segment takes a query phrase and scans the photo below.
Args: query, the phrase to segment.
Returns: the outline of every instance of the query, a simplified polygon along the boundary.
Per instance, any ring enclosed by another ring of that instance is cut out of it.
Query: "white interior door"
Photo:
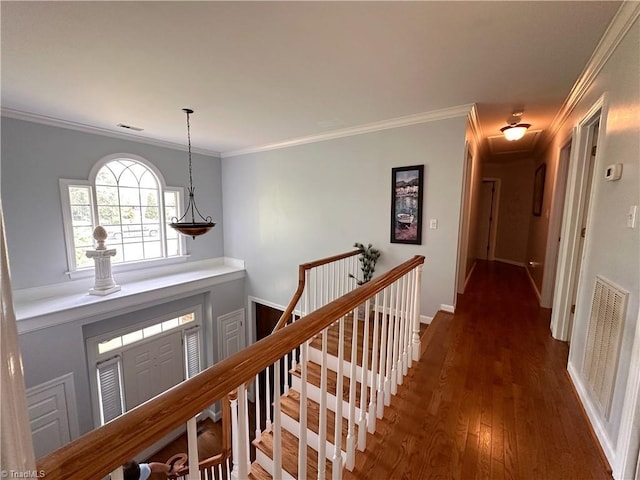
[[[184,368],[182,350],[182,335],[180,331],[176,331],[171,334],[153,338],[147,342],[142,342],[123,352],[122,356],[125,398],[126,409],[129,410],[181,382],[184,378]]]
[[[245,315],[244,309],[240,309],[218,318],[218,324],[220,343],[220,360],[228,357],[233,354],[238,352],[245,347],[244,319]]]

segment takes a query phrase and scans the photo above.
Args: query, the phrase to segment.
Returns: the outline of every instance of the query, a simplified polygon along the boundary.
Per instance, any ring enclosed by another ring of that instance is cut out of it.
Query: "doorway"
[[[573,331],[573,320],[576,313],[576,302],[580,281],[584,247],[589,235],[589,214],[595,162],[602,115],[603,101],[601,99],[579,125],[576,134],[572,157],[570,160],[565,211],[566,213],[563,219],[558,262],[552,311],[551,327],[553,338],[569,342]]]
[[[482,260],[494,260],[495,256],[495,248],[497,229],[499,194],[499,179],[487,178],[483,178],[481,185],[479,199],[479,215],[478,230],[476,248],[476,258]]]

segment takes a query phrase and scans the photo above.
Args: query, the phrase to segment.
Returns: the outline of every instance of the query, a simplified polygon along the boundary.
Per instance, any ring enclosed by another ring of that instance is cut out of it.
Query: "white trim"
[[[281,141],[263,145],[249,147],[220,153],[222,159],[243,155],[262,152],[334,139],[369,133],[395,128],[436,121],[468,115],[473,108],[475,104],[465,104],[459,106],[394,118],[343,129]]]
[[[572,137],[572,143],[563,213],[555,287],[555,293],[552,306],[551,329],[553,338],[564,341],[570,341],[568,332],[571,315],[572,296],[574,288],[574,281],[578,283],[576,287],[579,294],[580,288],[580,278],[575,278],[575,269],[580,267],[580,259],[576,259],[578,252],[578,240],[583,213],[584,196],[590,185],[586,185],[589,170],[584,168],[585,162],[590,159],[590,150],[591,130],[596,119],[599,118],[598,144],[603,146],[605,137],[608,107],[608,96],[605,92],[593,105],[579,122]],[[596,157],[594,161],[596,166],[603,147],[596,150]],[[588,251],[589,236],[586,237],[583,251]],[[591,220],[587,219],[587,228]],[[593,188],[590,195],[594,195]],[[592,182],[596,179],[595,173]]]
[[[629,371],[620,423],[620,429],[617,437],[615,462],[613,466],[613,477],[620,480],[640,475],[640,471],[636,471],[639,459],[640,429],[640,310],[639,310],[629,367]]]
[[[63,283],[14,291],[14,301],[19,335],[25,333],[75,321],[89,317],[96,321],[137,310],[141,304],[153,305],[210,291],[213,286],[246,277],[244,269],[225,264],[223,259],[218,258],[148,269],[122,274],[118,279],[123,289],[105,297],[87,294],[92,282],[87,280],[76,280]]]
[[[482,144],[483,136],[481,125],[479,118],[477,107],[477,103],[473,103],[469,112],[468,117],[470,130],[473,136],[476,143],[476,146],[480,146]]]
[[[464,289],[466,291],[468,284],[471,278],[472,274],[475,269],[477,265],[477,259],[475,259],[473,264],[465,280]]]
[[[602,37],[582,72],[572,88],[568,96],[548,128],[547,134],[541,145],[541,150],[545,149],[551,142],[576,106],[581,100],[601,70],[634,23],[640,15],[640,2],[634,1],[624,1]]]
[[[450,313],[455,313],[455,307],[450,305],[442,304],[440,306],[440,310]]]
[[[523,262],[499,258],[496,257],[492,260],[499,262],[511,265],[522,267],[526,267],[526,264]]]
[[[428,316],[424,315],[420,315],[420,323],[425,324],[429,324],[432,322],[433,318],[433,317]]]
[[[179,255],[175,256],[157,259],[142,260],[134,262],[119,263],[112,265],[112,272],[116,275],[120,273],[132,271],[139,271],[148,268],[152,268],[187,262],[191,255]],[[64,272],[71,279],[94,278],[95,267],[87,267],[71,271]]]
[[[35,123],[78,131],[91,134],[132,141],[138,143],[147,144],[186,152],[188,149],[186,145],[151,138],[122,131],[116,131],[108,129],[70,121],[33,113],[2,107],[0,110],[0,116]],[[220,158],[220,152],[196,147],[192,147],[192,152],[213,157]]]
[[[595,434],[610,465],[613,465],[614,453],[613,445],[606,432],[605,425],[601,422],[596,408],[591,401],[584,385],[572,362],[568,362],[567,370],[576,392],[582,405]]]
[[[30,396],[50,389],[59,385],[62,385],[65,393],[65,396],[68,424],[71,441],[75,440],[80,436],[79,429],[79,424],[77,414],[78,409],[77,408],[75,388],[73,372],[68,373],[35,386],[31,387],[26,390],[26,399]]]

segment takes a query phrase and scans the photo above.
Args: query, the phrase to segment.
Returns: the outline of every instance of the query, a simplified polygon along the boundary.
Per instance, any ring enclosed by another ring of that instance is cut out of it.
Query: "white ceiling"
[[[4,115],[31,114],[111,131],[131,133],[116,126],[120,123],[145,128],[135,136],[185,145],[187,132],[182,107],[192,107],[191,130],[194,149],[225,153],[395,118],[475,103],[484,137],[497,135],[514,108],[524,108],[523,121],[545,132],[588,60],[620,4],[612,1],[404,2],[1,2],[1,102]]]

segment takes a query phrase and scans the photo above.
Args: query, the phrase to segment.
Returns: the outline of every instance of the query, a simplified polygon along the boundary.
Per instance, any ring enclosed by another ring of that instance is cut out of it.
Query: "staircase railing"
[[[339,345],[343,345],[345,323],[350,317],[357,332],[360,305],[365,305],[364,329],[368,328],[369,320],[373,319],[373,337],[378,353],[368,356],[363,353],[361,363],[370,360],[377,365],[356,365],[357,349],[352,346],[351,361],[344,362],[344,347],[338,347],[338,367],[345,375],[344,364],[348,366],[348,375],[362,383],[360,404],[370,406],[369,415],[361,407],[358,421],[365,426],[358,433],[375,430],[375,417],[379,415],[413,359],[417,359],[420,350],[419,329],[420,278],[424,257],[416,256],[356,289],[320,307],[284,328],[210,367],[197,375],[39,460],[37,469],[46,472],[47,478],[74,480],[99,479],[110,473],[112,479],[122,478],[120,466],[141,451],[186,422],[189,435],[189,480],[199,479],[196,433],[195,416],[200,412],[229,393],[237,391],[237,400],[231,400],[233,433],[232,443],[233,459],[232,478],[247,479],[251,467],[249,458],[248,385],[255,380],[257,374],[272,367],[277,392],[280,385],[280,363],[282,358],[294,351],[299,351],[303,384],[308,361],[309,344],[317,335],[322,334],[322,375],[324,387],[320,389],[321,426],[327,424],[326,409],[334,408],[336,425],[342,421],[343,401],[337,400],[331,406],[326,392],[327,376],[327,329],[339,320],[340,332]],[[274,478],[283,478],[280,396],[276,394],[273,399],[274,418],[272,427],[275,453],[270,472]],[[336,427],[336,445],[333,454],[333,478],[340,478],[341,446]],[[355,382],[351,380],[352,387],[347,405],[349,422],[355,421]],[[297,477],[306,478],[306,451],[301,448]],[[321,460],[326,457],[327,439],[319,432],[318,456]],[[347,444],[354,444],[354,428],[350,426]],[[324,461],[319,461],[318,478],[323,478]],[[306,393],[301,392],[301,403],[306,403]],[[342,377],[339,370],[337,383],[341,385]]]

